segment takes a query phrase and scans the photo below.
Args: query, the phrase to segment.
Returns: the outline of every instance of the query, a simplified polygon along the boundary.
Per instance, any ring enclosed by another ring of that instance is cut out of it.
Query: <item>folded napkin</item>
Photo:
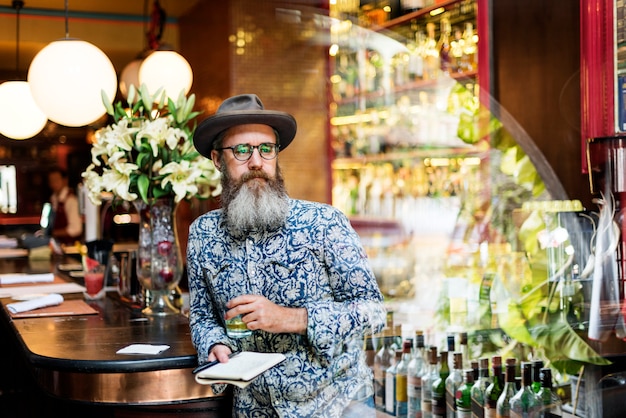
[[[13,273],[11,274],[0,274],[0,285],[7,285],[25,283],[39,283],[54,282],[54,273],[31,274]]]
[[[25,301],[8,304],[6,306],[9,311],[14,314],[51,306],[55,306],[61,304],[64,300],[62,295],[58,294],[50,294],[45,296]]]
[[[169,345],[163,345],[141,344],[132,344],[121,349],[116,352],[118,354],[157,354],[170,348]]]

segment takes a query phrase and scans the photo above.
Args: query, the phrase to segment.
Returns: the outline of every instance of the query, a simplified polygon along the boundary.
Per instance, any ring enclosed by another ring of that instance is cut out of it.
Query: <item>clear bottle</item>
[[[464,376],[462,384],[457,389],[455,397],[456,407],[456,418],[472,418],[472,404],[471,393],[474,383],[474,372],[470,369],[466,369],[464,372]]]
[[[422,417],[425,418],[432,418],[432,385],[439,376],[437,368],[438,358],[437,348],[435,346],[431,346],[428,355],[428,362],[427,369],[422,377],[421,403]]]
[[[435,38],[435,25],[432,21],[426,24],[426,36],[422,50],[423,52],[424,69],[423,76],[425,80],[432,80],[437,78],[440,70],[440,61],[439,50],[437,47],[437,42]]]
[[[426,370],[427,359],[425,357],[426,354],[424,346],[424,334],[420,331],[416,331],[415,340],[415,345],[414,354],[408,366],[407,389],[408,400],[407,415],[412,418],[419,418],[422,416],[421,411],[421,402],[422,378]]]
[[[468,72],[475,71],[477,67],[477,36],[474,35],[473,25],[470,21],[465,24],[465,29],[463,33],[463,48],[461,62],[461,71]]]
[[[456,392],[458,388],[463,382],[463,357],[461,352],[455,352],[453,355],[453,366],[451,371],[445,382],[446,396],[446,416],[449,418],[455,418],[456,414]]]
[[[495,418],[497,413],[497,402],[499,397],[502,392],[503,384],[501,357],[499,356],[492,356],[492,380],[491,382],[485,391],[484,402],[484,418]]]
[[[441,351],[439,358],[439,377],[432,383],[432,418],[446,418],[446,391],[445,382],[450,373],[448,362],[448,351]]]
[[[387,370],[393,363],[395,359],[395,354],[391,347],[391,329],[385,328],[382,333],[382,345],[380,349],[377,353],[374,360],[374,395],[375,405],[378,410],[385,410],[385,392],[386,374]]]
[[[506,418],[510,417],[510,401],[517,392],[516,383],[516,358],[506,358],[505,375],[505,383],[501,393],[497,401],[497,411],[496,418]]]
[[[485,392],[487,388],[491,383],[491,379],[489,375],[489,360],[486,356],[479,359],[479,377],[475,381],[472,387],[471,393],[472,407],[472,413],[475,418],[484,418],[484,408]]]
[[[385,412],[390,415],[395,416],[396,404],[396,379],[397,367],[402,357],[402,350],[395,350],[395,360],[391,366],[387,369],[385,379],[386,377],[385,386]]]
[[[403,418],[407,418],[408,410],[408,368],[412,358],[413,340],[408,339],[403,342],[402,355],[396,369],[395,382],[395,388],[396,386],[395,395],[396,402],[395,407],[395,416]]]
[[[521,372],[522,376],[521,387],[517,392],[510,400],[510,416],[516,418],[538,418],[540,411],[540,401],[532,388],[532,366],[530,362],[522,362],[521,367]]]
[[[538,394],[542,386],[541,377],[541,370],[544,366],[543,360],[533,360],[531,368],[532,370],[532,383],[531,385],[534,393]]]
[[[541,368],[541,378],[542,386],[537,396],[541,403],[540,416],[542,418],[559,418],[563,416],[561,399],[559,397],[552,389],[552,374],[550,368]]]

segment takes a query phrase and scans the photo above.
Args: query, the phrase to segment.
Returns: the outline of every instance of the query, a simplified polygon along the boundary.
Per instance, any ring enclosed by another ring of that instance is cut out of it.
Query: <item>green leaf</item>
[[[526,318],[525,318],[519,305],[509,299],[507,312],[500,312],[498,315],[498,320],[501,327],[510,337],[524,344],[535,346],[536,342],[528,331]]]
[[[610,365],[611,362],[597,353],[565,322],[561,321],[533,326],[529,331],[539,347],[543,349],[547,358],[551,360],[553,364],[561,370],[570,373],[575,373],[579,369],[581,364],[589,363],[596,365]]]
[[[146,174],[142,174],[138,177],[137,181],[138,191],[141,197],[144,202],[148,203],[148,196],[150,184],[150,180],[149,178]]]

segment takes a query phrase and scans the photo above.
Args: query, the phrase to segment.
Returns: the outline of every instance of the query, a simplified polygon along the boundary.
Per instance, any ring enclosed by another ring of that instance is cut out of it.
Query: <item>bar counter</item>
[[[226,407],[225,396],[214,396],[210,386],[196,383],[191,371],[197,364],[196,353],[191,343],[188,319],[183,315],[156,317],[143,316],[139,309],[121,301],[115,292],[110,292],[103,300],[85,301],[96,313],[88,314],[25,318],[12,318],[5,306],[14,299],[0,298],[2,305],[0,336],[2,342],[12,341],[15,353],[11,353],[22,366],[7,365],[16,369],[15,374],[28,374],[37,388],[54,399],[104,408],[120,406],[125,410],[134,405],[143,408],[150,406],[161,412],[174,405],[179,413],[188,406],[205,411],[203,416],[225,416],[220,411]],[[134,354],[126,355],[115,353],[130,344],[165,344],[171,347],[157,355]],[[27,257],[19,260],[0,260],[0,272],[32,272]],[[63,294],[65,300],[83,299],[83,294]],[[71,281],[63,272],[59,272],[53,262],[55,275]],[[82,279],[72,279],[81,285]],[[4,343],[2,351],[8,350]]]

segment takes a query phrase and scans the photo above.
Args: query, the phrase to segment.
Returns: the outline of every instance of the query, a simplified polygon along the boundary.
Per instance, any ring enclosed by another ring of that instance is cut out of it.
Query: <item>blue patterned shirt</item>
[[[379,332],[386,321],[382,297],[358,236],[342,213],[330,205],[291,199],[287,222],[278,230],[251,234],[241,239],[231,236],[225,229],[222,209],[199,216],[190,227],[187,256],[190,298],[190,323],[192,340],[201,363],[206,362],[211,346],[220,343],[238,350],[284,353],[288,359],[263,374],[244,389],[234,388],[234,408],[238,417],[338,417],[349,402],[364,387],[367,394],[372,394],[372,375],[364,360],[363,337],[366,333]],[[243,294],[259,294],[281,306],[306,308],[309,316],[306,335],[254,331],[252,336],[240,339],[229,339],[215,316],[208,293],[207,279],[211,282],[221,315],[226,311],[225,305],[228,300]]]

